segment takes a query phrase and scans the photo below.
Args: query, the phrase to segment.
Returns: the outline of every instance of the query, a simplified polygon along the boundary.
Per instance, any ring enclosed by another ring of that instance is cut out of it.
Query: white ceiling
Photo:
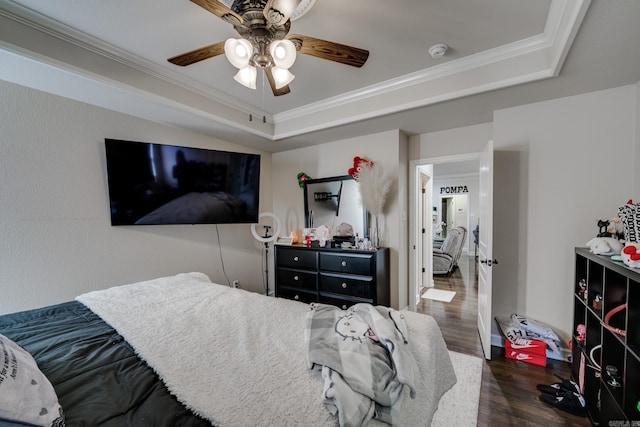
[[[369,60],[360,69],[301,54],[291,70],[296,75],[289,94],[275,98],[259,78],[257,91],[247,89],[233,81],[235,70],[222,55],[183,68],[171,64],[165,59],[236,35],[232,26],[188,0],[131,0],[89,1],[67,0],[0,0],[0,78],[134,115],[182,127],[268,151],[278,151],[392,129],[413,134],[490,121],[495,109],[632,83],[640,82],[640,0],[407,0],[400,2],[320,0],[305,14],[292,22],[290,34],[302,34],[370,50]],[[443,59],[433,60],[427,49],[438,42],[451,47]]]

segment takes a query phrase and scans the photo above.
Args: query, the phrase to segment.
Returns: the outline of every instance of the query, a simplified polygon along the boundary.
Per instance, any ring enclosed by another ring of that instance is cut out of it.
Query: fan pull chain
[[[263,75],[262,82],[262,103],[263,119],[263,123],[266,123],[266,115],[264,115],[265,107],[264,108],[265,100],[265,84],[266,72],[263,68],[263,70],[262,77]]]
[[[265,111],[264,103],[265,101],[265,73],[263,70],[262,87],[262,110]],[[263,112],[263,115],[262,122],[266,124],[266,116]],[[253,121],[253,116],[251,112],[249,115],[249,122]]]

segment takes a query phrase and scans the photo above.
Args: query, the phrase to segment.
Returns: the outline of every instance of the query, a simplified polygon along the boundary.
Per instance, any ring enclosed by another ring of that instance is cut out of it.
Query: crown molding
[[[592,0],[552,0],[543,33],[528,38],[393,79],[288,111],[274,114],[275,140],[285,138],[359,120],[364,120],[479,93],[557,76]],[[447,85],[455,89],[440,93],[438,88]],[[480,80],[476,76],[492,76],[495,78]],[[402,97],[397,96],[401,90],[407,94]],[[358,111],[358,115],[353,115],[352,111]],[[451,84],[454,79],[457,85]]]
[[[592,0],[552,0],[543,32],[539,35],[438,65],[377,84],[283,112],[270,115],[259,109],[181,75],[169,69],[143,59],[7,0],[0,0],[0,15],[35,31],[73,46],[79,52],[102,57],[121,67],[117,76],[109,76],[106,70],[82,70],[80,60],[56,57],[53,49],[37,46],[18,46],[3,40],[2,46],[9,51],[80,76],[85,79],[95,79],[102,85],[111,85],[120,91],[133,92],[135,96],[177,111],[178,115],[193,114],[200,118],[215,121],[272,140],[277,140],[401,111],[546,78],[557,76]],[[246,122],[249,114],[266,118],[268,127]],[[142,89],[136,84],[143,76],[150,83]],[[134,74],[138,80],[126,77]]]

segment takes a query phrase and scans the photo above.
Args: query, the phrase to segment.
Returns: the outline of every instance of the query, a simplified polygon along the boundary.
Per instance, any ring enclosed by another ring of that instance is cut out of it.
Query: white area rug
[[[433,288],[429,288],[422,296],[422,298],[430,299],[440,301],[447,302],[451,302],[456,293],[457,292],[451,291],[441,290]]]
[[[483,360],[477,357],[462,354],[457,352],[449,351],[457,378],[457,382],[455,386],[448,391],[441,399],[438,409],[434,416],[432,427],[448,427],[453,426],[462,427],[477,426],[478,409],[482,374]]]

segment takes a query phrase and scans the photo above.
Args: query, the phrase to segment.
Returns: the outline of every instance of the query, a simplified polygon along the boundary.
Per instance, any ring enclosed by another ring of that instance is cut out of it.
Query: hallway
[[[590,426],[588,418],[577,417],[551,407],[541,402],[538,397],[537,384],[550,384],[560,381],[554,374],[566,378],[570,377],[569,365],[565,362],[548,359],[546,368],[511,359],[504,358],[504,348],[492,347],[492,360],[484,363],[478,418],[478,426]],[[463,254],[460,259],[458,267],[448,276],[434,276],[435,289],[455,291],[456,295],[450,303],[421,298],[416,311],[434,316],[440,327],[444,338],[450,350],[483,358],[483,353],[477,328],[477,276],[476,261],[474,257]]]

